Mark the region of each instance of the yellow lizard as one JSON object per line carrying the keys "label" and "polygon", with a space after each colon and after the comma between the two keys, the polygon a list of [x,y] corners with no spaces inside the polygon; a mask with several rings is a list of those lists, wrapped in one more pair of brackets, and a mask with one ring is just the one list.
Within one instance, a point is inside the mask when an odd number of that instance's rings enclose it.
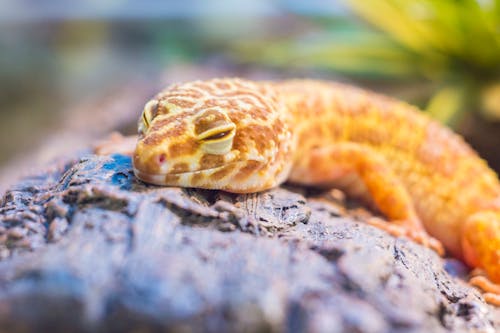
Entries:
{"label": "yellow lizard", "polygon": [[133,155],[134,174],[141,180],[152,184],[215,189],[239,193],[262,191],[277,186],[285,181],[301,184],[326,187],[339,187],[349,194],[367,199],[393,223],[374,219],[371,223],[396,235],[403,234],[442,253],[442,243],[450,254],[485,272],[485,276],[476,276],[470,281],[485,291],[485,300],[500,306],[500,185],[497,176],[477,154],[457,135],[429,118],[408,104],[357,88],[331,82],[307,80],[293,80],[278,82],[255,82],[238,79],[215,79],[172,85],[146,104],[139,122],[139,137]]}

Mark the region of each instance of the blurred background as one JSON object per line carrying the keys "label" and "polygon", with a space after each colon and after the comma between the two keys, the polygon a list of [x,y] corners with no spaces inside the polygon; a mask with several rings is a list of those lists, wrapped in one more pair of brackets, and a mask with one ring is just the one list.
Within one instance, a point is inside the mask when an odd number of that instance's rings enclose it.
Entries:
{"label": "blurred background", "polygon": [[419,106],[435,118],[459,131],[499,171],[500,164],[500,0],[260,0],[244,1],[222,0],[90,0],[86,1],[40,0],[0,0],[0,171],[0,184],[5,184],[21,169],[85,147],[116,129],[129,135],[135,132],[135,122],[145,101],[159,89],[170,82],[218,76],[240,76],[257,79],[304,77],[331,79],[352,83],[404,99]]}

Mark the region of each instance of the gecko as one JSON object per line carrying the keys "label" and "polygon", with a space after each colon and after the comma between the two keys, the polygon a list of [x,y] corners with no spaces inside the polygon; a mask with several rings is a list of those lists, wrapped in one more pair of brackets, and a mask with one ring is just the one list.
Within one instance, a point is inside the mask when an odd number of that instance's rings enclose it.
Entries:
{"label": "gecko", "polygon": [[[470,282],[481,289],[487,302],[500,306],[500,183],[497,175],[460,136],[428,117],[417,108],[401,101],[359,88],[335,82],[302,79],[278,81],[252,81],[236,78],[219,78],[171,85],[146,103],[138,122],[138,138],[129,138],[121,152],[128,151],[132,157],[134,174],[139,179],[150,184],[221,190],[236,193],[249,193],[267,190],[285,182],[325,188],[340,188],[349,195],[365,199],[389,220],[369,219],[369,223],[398,236],[406,236],[443,254],[444,250],[482,273],[471,278]],[[116,139],[97,149],[101,153],[116,150]]]}

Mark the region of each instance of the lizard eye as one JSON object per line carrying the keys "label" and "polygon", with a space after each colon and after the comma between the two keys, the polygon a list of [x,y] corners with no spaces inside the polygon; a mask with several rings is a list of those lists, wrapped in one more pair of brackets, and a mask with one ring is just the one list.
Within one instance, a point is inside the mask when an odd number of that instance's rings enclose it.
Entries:
{"label": "lizard eye", "polygon": [[227,129],[229,130],[217,132],[209,135],[200,139],[201,140],[205,142],[220,140],[227,138],[232,135],[234,135],[233,130],[234,129]]}
{"label": "lizard eye", "polygon": [[235,132],[235,125],[231,123],[229,124],[225,124],[219,127],[213,128],[202,133],[196,138],[202,143],[201,146],[204,151],[210,154],[222,155],[228,153],[231,149]]}
{"label": "lizard eye", "polygon": [[158,100],[154,99],[149,101],[148,101],[145,106],[140,119],[138,123],[138,130],[140,135],[144,135],[150,126],[151,122],[158,112],[158,108],[159,104]]}
{"label": "lizard eye", "polygon": [[148,127],[153,119],[155,118],[158,112],[159,102],[158,100],[154,99],[147,102],[144,108],[142,116],[145,123]]}
{"label": "lizard eye", "polygon": [[197,140],[200,141],[202,149],[209,154],[226,154],[231,150],[236,126],[225,113],[215,109],[210,109],[203,112],[197,116],[194,122],[194,129]]}

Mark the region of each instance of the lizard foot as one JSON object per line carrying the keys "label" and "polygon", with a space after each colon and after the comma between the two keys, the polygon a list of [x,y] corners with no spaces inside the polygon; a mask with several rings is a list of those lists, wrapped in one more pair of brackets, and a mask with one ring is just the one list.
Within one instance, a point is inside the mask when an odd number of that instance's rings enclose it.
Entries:
{"label": "lizard foot", "polygon": [[367,223],[380,229],[385,231],[394,237],[398,237],[405,236],[418,243],[433,250],[441,256],[443,256],[445,251],[443,246],[441,242],[427,234],[424,230],[416,230],[413,228],[409,228],[406,223],[400,223],[397,221],[393,221],[389,222],[376,217],[372,217],[367,220]]}
{"label": "lizard foot", "polygon": [[499,259],[500,239],[500,212],[496,211],[481,211],[474,214],[467,219],[463,227],[462,234],[462,245],[465,261],[469,266],[477,268],[472,272],[472,276],[470,283],[484,291],[485,300],[489,303],[500,306],[500,263]]}
{"label": "lizard foot", "polygon": [[479,274],[469,279],[470,284],[480,289],[484,292],[483,295],[484,298],[487,303],[497,306],[500,306],[500,285],[492,282],[484,275],[484,272],[477,273],[477,270],[474,270],[473,274]]}

